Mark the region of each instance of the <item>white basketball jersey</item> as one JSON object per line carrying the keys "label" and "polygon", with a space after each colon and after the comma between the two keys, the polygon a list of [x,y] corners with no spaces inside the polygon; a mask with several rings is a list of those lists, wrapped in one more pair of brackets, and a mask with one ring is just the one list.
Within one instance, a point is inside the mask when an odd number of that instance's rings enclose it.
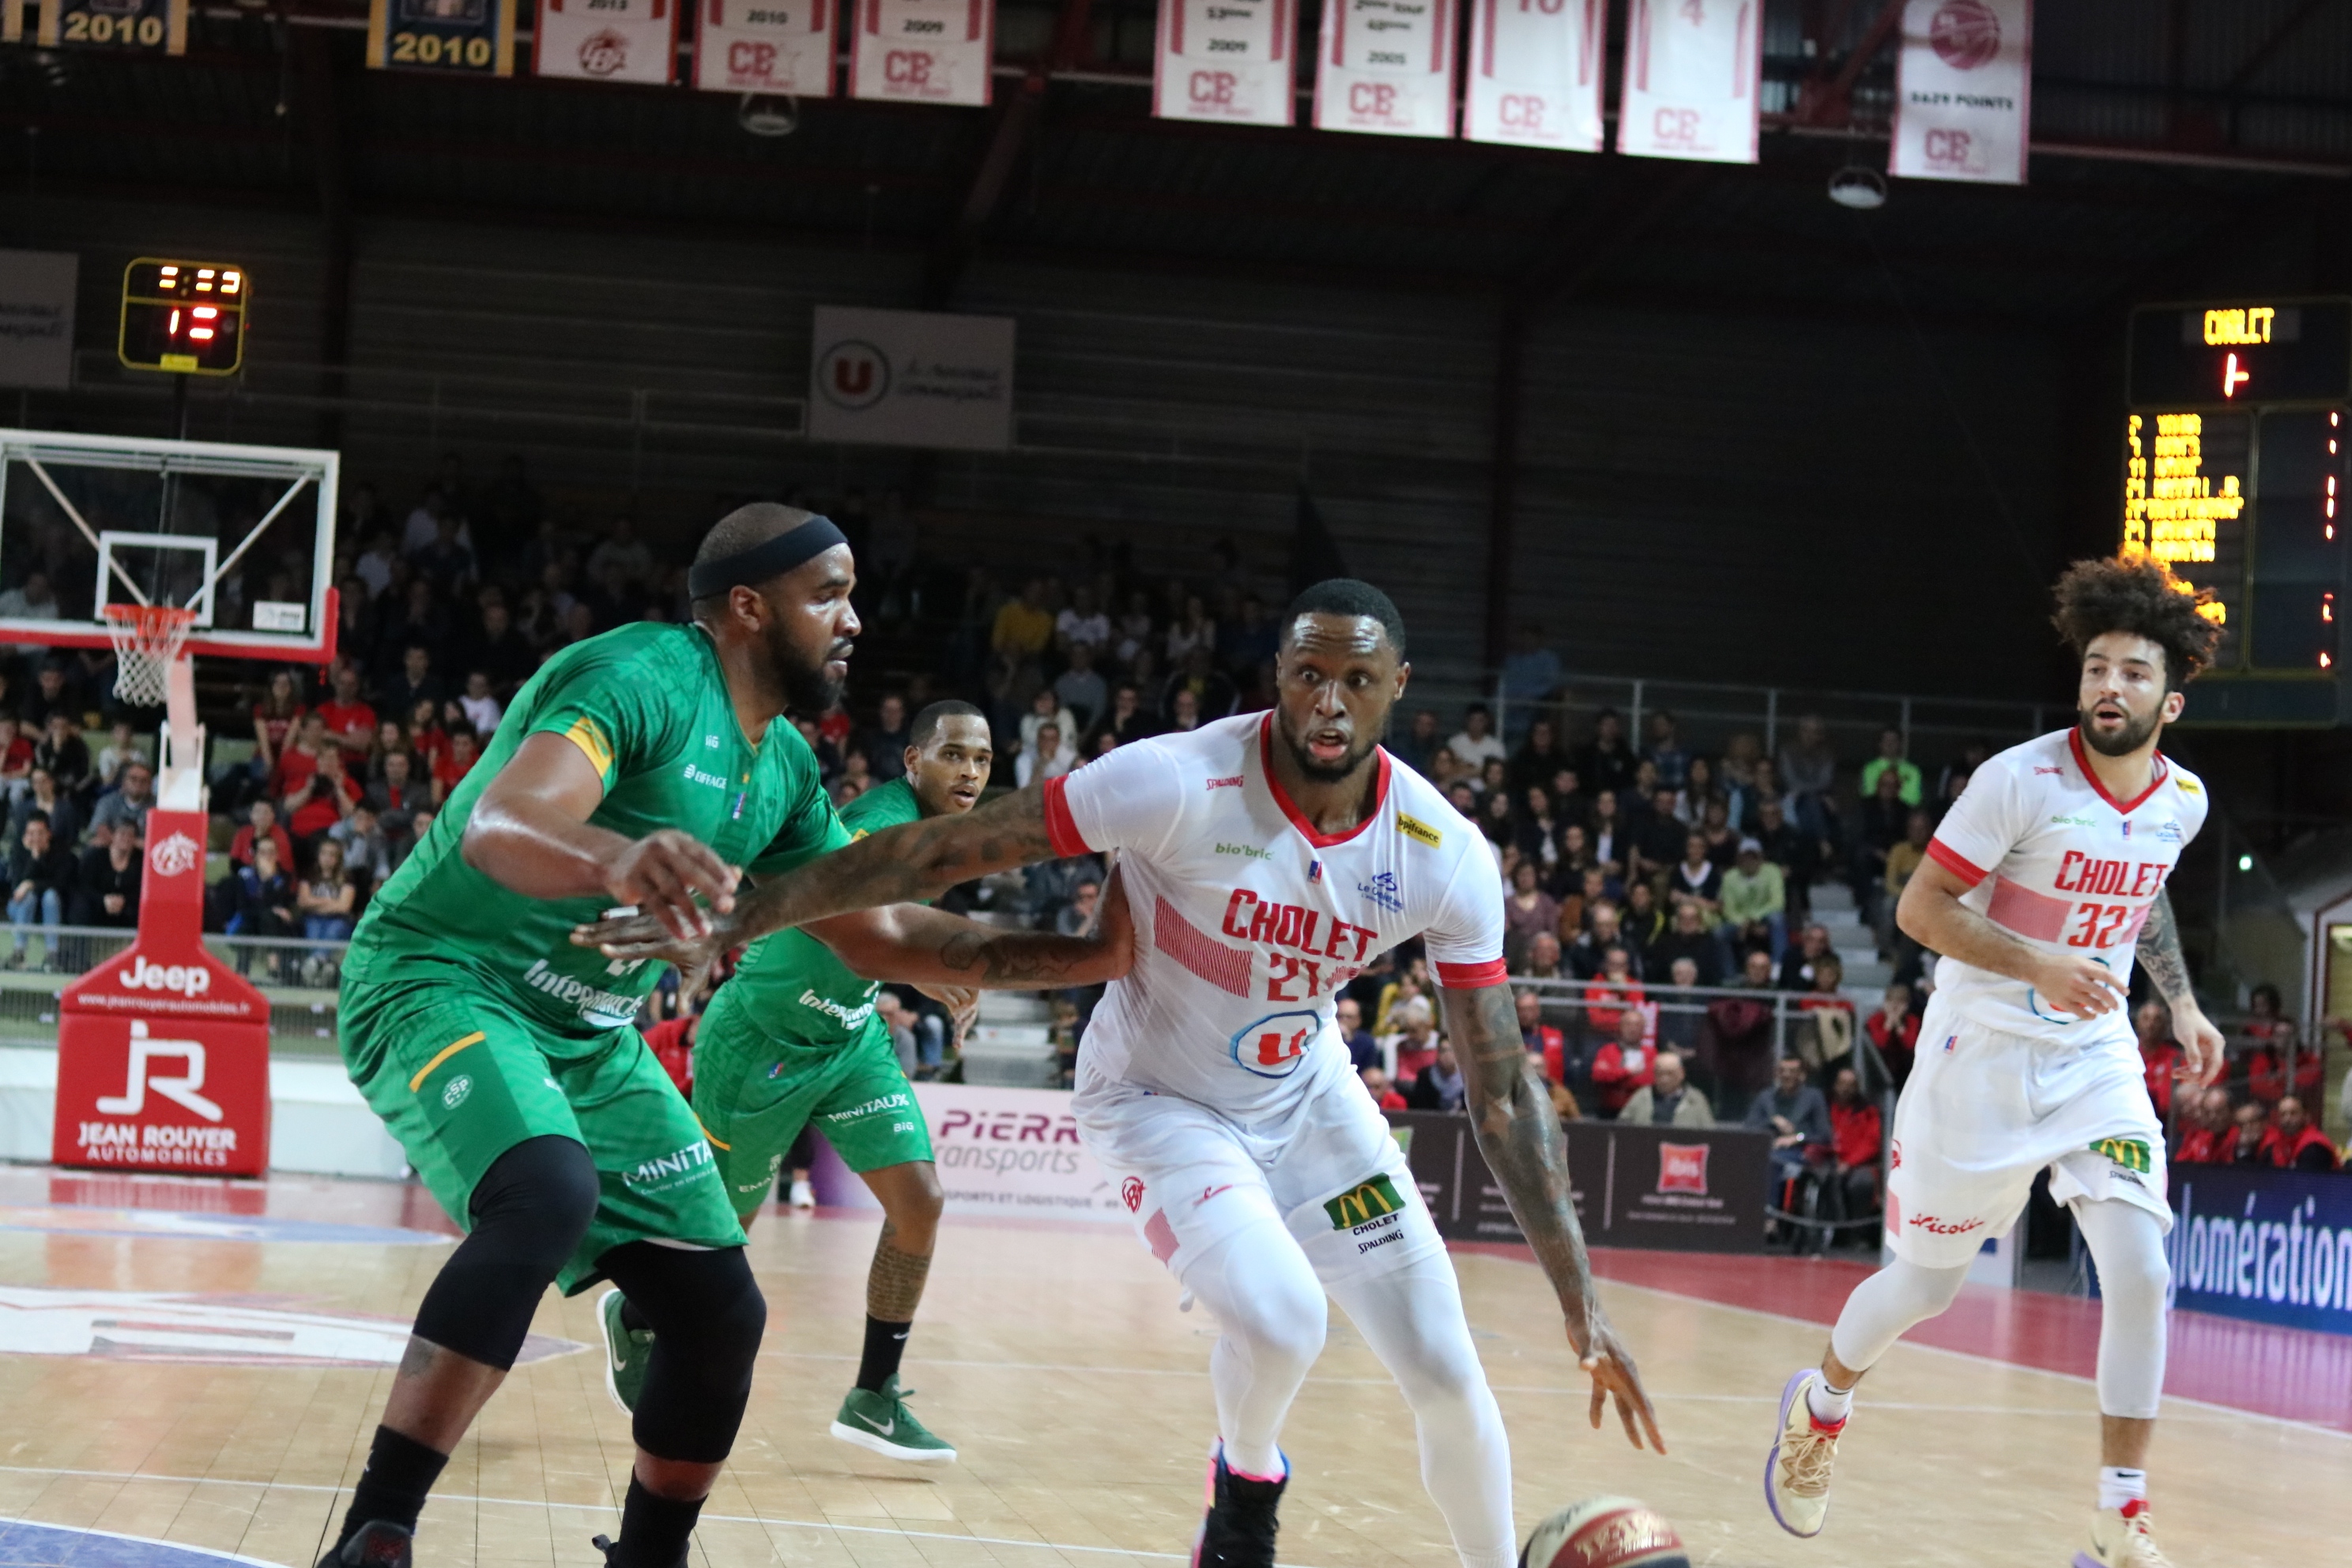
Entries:
{"label": "white basketball jersey", "polygon": [[1420,934],[1439,984],[1457,989],[1502,982],[1503,894],[1492,855],[1474,829],[1423,778],[1379,752],[1377,808],[1351,833],[1323,836],[1300,815],[1271,773],[1272,714],[1257,712],[1126,745],[1045,786],[1045,812],[1056,850],[1066,856],[1118,849],[1138,951],[1129,974],[1111,984],[1083,1039],[1083,1071],[1195,1100],[1245,1123],[1280,1114],[1320,1075],[1348,1066],[1333,1021],[1334,996],[1382,952]]}
{"label": "white basketball jersey", "polygon": [[[1929,856],[1971,886],[1962,902],[2019,939],[2047,952],[2094,957],[2128,984],[2139,931],[2187,844],[2201,826],[2209,806],[2203,785],[2194,776],[2158,754],[2152,784],[2135,800],[2120,801],[2110,795],[2089,768],[2078,731],[2070,728],[2004,751],[1978,770],[1927,847]],[[2057,1011],[2021,982],[1944,956],[1936,970],[1937,989],[1964,1017],[2000,1031],[2056,1040],[2132,1031],[2126,1014],[2119,1009],[2089,1022]]]}

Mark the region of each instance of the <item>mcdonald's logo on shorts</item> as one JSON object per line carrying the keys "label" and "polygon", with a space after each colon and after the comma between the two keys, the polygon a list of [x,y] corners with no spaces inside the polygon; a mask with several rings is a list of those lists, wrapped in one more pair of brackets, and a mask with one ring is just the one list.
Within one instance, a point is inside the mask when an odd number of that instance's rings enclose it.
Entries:
{"label": "mcdonald's logo on shorts", "polygon": [[2137,1173],[2147,1174],[2152,1173],[2152,1157],[2149,1145],[2143,1141],[2116,1138],[2097,1141],[2090,1146],[2092,1152],[2106,1158],[2115,1164]]}
{"label": "mcdonald's logo on shorts", "polygon": [[1327,1202],[1324,1205],[1335,1230],[1349,1230],[1399,1212],[1404,1205],[1390,1177],[1381,1173]]}

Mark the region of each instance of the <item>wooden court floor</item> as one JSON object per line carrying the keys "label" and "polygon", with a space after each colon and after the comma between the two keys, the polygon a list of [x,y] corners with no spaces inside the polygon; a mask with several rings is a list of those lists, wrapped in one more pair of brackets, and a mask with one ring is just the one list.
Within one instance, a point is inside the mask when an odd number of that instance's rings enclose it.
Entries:
{"label": "wooden court floor", "polygon": [[[60,1532],[0,1525],[0,1568],[58,1563],[182,1568],[228,1559],[310,1568],[358,1472],[403,1326],[448,1247],[429,1202],[396,1185],[282,1180],[236,1188],[0,1170],[0,1518],[199,1549],[200,1555],[99,1539],[59,1555]],[[824,1429],[855,1367],[872,1215],[769,1214],[753,1231],[752,1257],[773,1313],[748,1422],[697,1541],[696,1564],[828,1568],[1161,1568],[1189,1548],[1213,1417],[1205,1368],[1214,1324],[1177,1310],[1178,1289],[1122,1228],[949,1222],[906,1370],[919,1414],[963,1451],[954,1468],[928,1474],[841,1446]],[[1608,1304],[1642,1357],[1674,1450],[1659,1459],[1583,1426],[1581,1393],[1539,1274],[1519,1257],[1456,1254],[1478,1342],[1511,1432],[1520,1531],[1560,1502],[1605,1491],[1638,1495],[1676,1521],[1699,1564],[2064,1564],[2088,1510],[2096,1402],[2081,1377],[1934,1346],[1900,1346],[1873,1377],[1855,1422],[1828,1532],[1811,1543],[1785,1538],[1765,1514],[1759,1483],[1779,1387],[1823,1342],[1779,1272],[1728,1259],[1698,1264],[1699,1291],[1612,1281]],[[587,1537],[611,1526],[631,1453],[625,1420],[604,1394],[592,1297],[544,1302],[528,1356],[456,1457],[425,1519],[417,1562],[437,1568],[597,1568]],[[2352,1531],[2352,1435],[2344,1426],[2170,1400],[2153,1465],[2165,1542],[2182,1568],[2344,1562]],[[1296,1478],[1286,1506],[1282,1561],[1315,1568],[1442,1568],[1456,1560],[1420,1482],[1412,1422],[1381,1369],[1336,1311],[1329,1345],[1285,1435]]]}

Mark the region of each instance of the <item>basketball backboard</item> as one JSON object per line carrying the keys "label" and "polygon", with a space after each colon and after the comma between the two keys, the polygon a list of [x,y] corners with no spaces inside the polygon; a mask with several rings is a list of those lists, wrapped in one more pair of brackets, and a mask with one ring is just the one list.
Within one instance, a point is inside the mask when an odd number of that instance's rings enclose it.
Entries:
{"label": "basketball backboard", "polygon": [[322,664],[332,658],[335,620],[331,589],[340,456],[333,451],[0,428],[0,642],[97,648],[110,645],[105,606],[151,603],[191,609],[195,616],[187,652]]}

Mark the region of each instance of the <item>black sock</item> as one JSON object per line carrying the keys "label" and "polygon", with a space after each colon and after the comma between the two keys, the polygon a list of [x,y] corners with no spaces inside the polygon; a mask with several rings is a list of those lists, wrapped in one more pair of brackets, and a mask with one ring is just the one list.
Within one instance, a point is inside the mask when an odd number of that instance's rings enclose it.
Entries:
{"label": "black sock", "polygon": [[347,1512],[338,1546],[372,1521],[384,1521],[413,1531],[430,1489],[446,1465],[446,1456],[382,1424],[376,1430],[366,1464]]}
{"label": "black sock", "polygon": [[705,1500],[684,1501],[658,1497],[649,1491],[633,1473],[625,1496],[620,1535],[608,1557],[608,1568],[677,1568],[686,1561],[686,1547]]}
{"label": "black sock", "polygon": [[632,1332],[651,1331],[652,1326],[638,1310],[634,1302],[624,1297],[618,1315],[623,1328]]}
{"label": "black sock", "polygon": [[856,1386],[866,1391],[879,1393],[886,1382],[898,1372],[911,1322],[888,1322],[868,1315],[866,1321],[865,1339]]}

